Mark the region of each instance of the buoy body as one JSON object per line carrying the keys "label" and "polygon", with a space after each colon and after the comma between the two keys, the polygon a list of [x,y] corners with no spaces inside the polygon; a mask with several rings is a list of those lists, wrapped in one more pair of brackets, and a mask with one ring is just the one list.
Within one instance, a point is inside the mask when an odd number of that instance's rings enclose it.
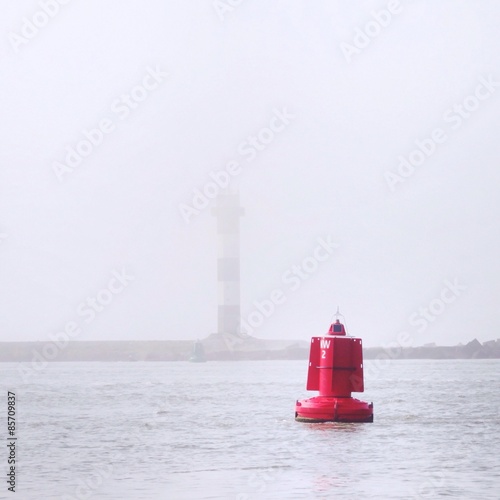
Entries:
{"label": "buoy body", "polygon": [[319,395],[305,400],[297,401],[295,409],[295,420],[305,422],[373,422],[373,404],[364,402],[351,397],[351,392],[364,392],[362,342],[360,338],[346,337],[344,325],[337,320],[330,328],[326,336],[312,338],[311,342],[307,383],[306,388],[312,391],[319,391]]}

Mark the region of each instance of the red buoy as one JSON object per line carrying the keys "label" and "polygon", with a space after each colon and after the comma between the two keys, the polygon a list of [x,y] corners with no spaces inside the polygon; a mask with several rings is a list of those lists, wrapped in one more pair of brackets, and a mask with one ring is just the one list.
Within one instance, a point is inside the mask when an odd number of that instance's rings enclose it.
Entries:
{"label": "red buoy", "polygon": [[307,390],[319,390],[319,395],[305,400],[297,401],[295,409],[295,420],[303,422],[373,422],[373,403],[367,403],[351,397],[351,392],[364,392],[362,342],[360,338],[348,337],[343,324],[338,319],[331,326],[326,336],[320,337],[312,337],[311,342],[307,386]]}

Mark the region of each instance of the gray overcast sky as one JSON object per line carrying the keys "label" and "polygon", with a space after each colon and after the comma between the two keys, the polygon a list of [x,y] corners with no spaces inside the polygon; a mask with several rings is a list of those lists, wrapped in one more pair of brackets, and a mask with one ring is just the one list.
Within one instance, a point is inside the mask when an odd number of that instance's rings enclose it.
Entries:
{"label": "gray overcast sky", "polygon": [[[277,289],[282,301],[252,334],[258,337],[306,339],[325,332],[338,304],[346,316],[349,332],[373,346],[393,341],[405,330],[417,345],[433,341],[444,344],[499,338],[498,300],[500,293],[498,211],[500,103],[500,2],[484,0],[405,1],[245,0],[232,8],[229,1],[195,0],[73,0],[63,6],[47,0],[50,18],[36,1],[3,2],[0,23],[0,340],[46,340],[72,320],[83,328],[78,340],[193,339],[217,330],[217,302],[215,221],[207,207],[185,221],[180,208],[193,202],[195,190],[210,190],[210,174],[238,164],[230,186],[238,186],[245,215],[241,221],[242,314],[245,319]],[[67,147],[89,153],[74,169],[66,163]],[[86,149],[84,132],[101,126],[107,131],[93,136],[102,143]],[[339,244],[330,254],[315,251],[321,238]],[[92,316],[85,301],[98,295],[105,304]],[[421,164],[398,173],[399,156]],[[430,153],[417,153],[416,140]],[[253,147],[249,136],[262,138]],[[112,275],[122,273],[122,286]]]}

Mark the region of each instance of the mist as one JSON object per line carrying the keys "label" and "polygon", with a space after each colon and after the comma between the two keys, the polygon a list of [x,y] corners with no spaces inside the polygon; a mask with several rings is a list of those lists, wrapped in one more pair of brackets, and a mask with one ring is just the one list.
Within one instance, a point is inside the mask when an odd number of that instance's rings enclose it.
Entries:
{"label": "mist", "polygon": [[217,219],[210,213],[220,192],[238,192],[244,213],[240,221],[242,330],[264,339],[308,339],[326,332],[338,305],[350,332],[372,347],[394,342],[406,331],[416,346],[430,342],[447,345],[498,338],[500,320],[496,310],[500,284],[498,217],[500,98],[500,5],[493,1],[333,2],[329,1],[209,2],[114,0],[58,3],[49,11],[38,2],[24,0],[5,4],[0,22],[0,110],[0,268],[0,341],[43,341],[75,322],[80,330],[73,340],[138,340],[199,339],[217,331]]}

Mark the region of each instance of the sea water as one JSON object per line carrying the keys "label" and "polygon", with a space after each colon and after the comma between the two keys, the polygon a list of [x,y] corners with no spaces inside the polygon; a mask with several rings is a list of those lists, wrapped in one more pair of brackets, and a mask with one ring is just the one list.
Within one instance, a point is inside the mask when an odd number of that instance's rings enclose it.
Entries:
{"label": "sea water", "polygon": [[7,390],[16,396],[16,494],[8,491],[8,448],[4,443],[0,458],[2,476],[0,498],[43,499],[235,499],[409,499],[430,498],[499,499],[500,491],[500,360],[396,360],[365,363],[365,393],[355,396],[374,403],[374,423],[357,424],[307,424],[294,422],[295,400],[314,395],[305,391],[307,361],[172,362],[86,363],[52,363],[23,380],[17,363],[0,363],[0,384],[3,390],[0,435],[7,444]]}

